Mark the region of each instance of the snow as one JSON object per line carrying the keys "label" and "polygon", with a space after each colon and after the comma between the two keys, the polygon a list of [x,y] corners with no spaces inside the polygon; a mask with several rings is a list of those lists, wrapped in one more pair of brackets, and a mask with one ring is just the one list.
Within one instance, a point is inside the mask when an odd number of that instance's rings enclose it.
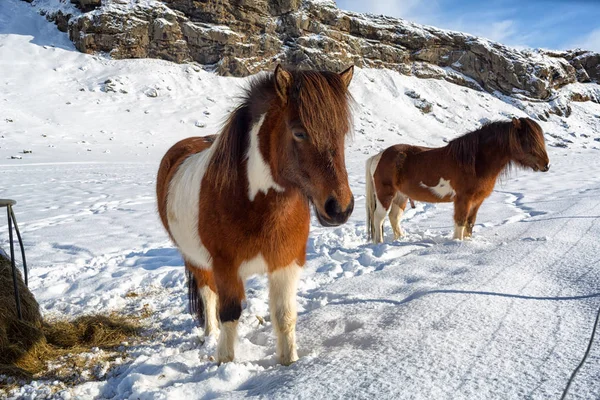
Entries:
{"label": "snow", "polygon": [[[388,225],[384,245],[367,244],[364,218],[364,163],[369,155],[398,142],[437,146],[492,119],[541,114],[547,105],[475,91],[440,80],[423,80],[384,70],[357,70],[351,88],[355,101],[355,131],[346,151],[349,177],[357,204],[349,223],[337,228],[322,228],[313,220],[307,258],[298,291],[299,315],[297,329],[300,360],[288,368],[277,365],[264,276],[248,279],[235,362],[218,366],[210,358],[217,344],[214,337],[201,344],[201,332],[188,314],[183,263],[158,221],[154,196],[154,178],[161,157],[169,146],[183,137],[215,133],[239,97],[246,80],[219,77],[191,65],[179,65],[157,60],[114,60],[77,53],[68,40],[24,1],[2,0],[0,8],[0,197],[17,199],[15,212],[24,239],[30,268],[30,285],[46,316],[75,316],[84,313],[153,311],[147,322],[148,342],[131,347],[128,360],[112,365],[105,380],[85,382],[69,388],[40,380],[11,391],[9,398],[195,399],[258,396],[267,398],[532,399],[558,398],[586,348],[600,298],[600,263],[597,239],[600,235],[600,105],[591,102],[571,103],[572,115],[568,118],[552,115],[541,124],[546,132],[552,169],[548,172],[516,171],[500,183],[482,207],[472,241],[452,241],[452,206],[417,203],[401,220],[407,236],[396,243]],[[571,399],[600,398],[600,346],[597,342],[571,389]],[[7,248],[6,222],[0,219],[0,247]],[[431,113],[423,114],[415,105],[424,99],[433,105]],[[598,85],[586,84],[591,93],[598,93]],[[558,94],[568,99],[571,87]]]}

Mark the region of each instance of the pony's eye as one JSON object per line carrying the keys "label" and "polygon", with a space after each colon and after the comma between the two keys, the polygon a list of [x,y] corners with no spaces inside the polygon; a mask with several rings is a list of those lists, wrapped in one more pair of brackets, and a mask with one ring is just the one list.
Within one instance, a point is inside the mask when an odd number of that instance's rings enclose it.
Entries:
{"label": "pony's eye", "polygon": [[307,136],[306,132],[302,131],[294,131],[293,134],[295,140],[300,142],[306,140],[308,136]]}

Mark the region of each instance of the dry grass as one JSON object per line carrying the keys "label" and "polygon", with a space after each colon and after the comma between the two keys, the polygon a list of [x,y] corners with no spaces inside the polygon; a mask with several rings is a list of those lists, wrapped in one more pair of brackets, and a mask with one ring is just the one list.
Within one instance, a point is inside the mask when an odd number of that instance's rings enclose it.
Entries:
{"label": "dry grass", "polygon": [[98,364],[113,360],[121,355],[126,348],[122,344],[138,337],[141,327],[140,321],[143,316],[97,315],[83,316],[71,321],[59,320],[44,322],[41,317],[38,303],[20,278],[19,287],[24,320],[19,320],[16,315],[12,275],[10,264],[0,253],[0,373],[11,378],[0,380],[0,387],[18,379],[22,380],[41,379],[56,379],[66,382],[73,382],[89,376],[92,369]]}

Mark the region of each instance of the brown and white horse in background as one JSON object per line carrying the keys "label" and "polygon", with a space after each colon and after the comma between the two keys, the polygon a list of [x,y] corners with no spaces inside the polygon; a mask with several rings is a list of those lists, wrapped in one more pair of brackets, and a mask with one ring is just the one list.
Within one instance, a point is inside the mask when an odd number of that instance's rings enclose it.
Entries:
{"label": "brown and white horse in background", "polygon": [[277,337],[277,352],[281,363],[287,365],[297,360],[295,333],[297,280],[306,259],[306,245],[309,232],[311,202],[321,225],[335,226],[346,222],[353,210],[354,198],[349,186],[344,156],[345,138],[351,127],[350,96],[347,88],[353,76],[353,67],[341,73],[286,70],[278,65],[274,73],[253,78],[242,102],[230,116],[219,136],[185,138],[173,146],[162,159],[157,178],[157,198],[160,217],[170,236],[182,253],[186,266],[196,284],[199,318],[204,320],[205,335],[211,335],[220,327],[216,358],[219,363],[233,360],[238,321],[242,311],[245,279],[252,274],[268,273],[271,321]]}
{"label": "brown and white horse in background", "polygon": [[401,144],[390,147],[366,161],[366,199],[368,236],[376,243],[383,243],[383,224],[388,212],[396,240],[403,234],[399,221],[409,199],[429,203],[454,202],[455,240],[471,236],[477,213],[482,203],[492,192],[499,175],[512,165],[537,171],[549,171],[549,162],[542,129],[536,122],[528,118],[514,119],[510,121],[490,123],[473,132],[468,133],[449,142],[446,147],[432,148]]}

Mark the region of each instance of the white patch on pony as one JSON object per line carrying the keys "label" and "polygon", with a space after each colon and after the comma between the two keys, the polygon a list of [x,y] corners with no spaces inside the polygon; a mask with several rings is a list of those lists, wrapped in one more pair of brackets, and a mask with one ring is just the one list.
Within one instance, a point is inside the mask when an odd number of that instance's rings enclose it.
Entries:
{"label": "white patch on pony", "polygon": [[266,114],[262,114],[257,123],[252,126],[250,133],[250,144],[246,155],[247,161],[248,194],[250,201],[254,200],[259,191],[267,194],[270,189],[280,192],[285,190],[274,181],[271,171],[270,166],[266,163],[260,150],[258,135]]}
{"label": "white patch on pony", "polygon": [[379,200],[377,196],[375,196],[376,200],[376,208],[373,217],[373,223],[375,228],[374,243],[384,243],[383,225],[386,217],[388,215],[389,209],[385,209]]}
{"label": "white patch on pony", "polygon": [[293,263],[286,267],[278,269],[269,274],[269,302],[271,317],[273,328],[277,336],[277,353],[281,363],[284,365],[288,365],[298,360],[295,329],[297,316],[296,299],[297,285],[301,269],[296,263]]}
{"label": "white patch on pony", "polygon": [[256,274],[264,274],[268,272],[268,265],[261,252],[258,255],[251,259],[245,261],[241,263],[238,270],[238,274],[240,278],[244,281],[249,277]]}
{"label": "white patch on pony", "polygon": [[377,168],[378,164],[379,163],[383,153],[383,151],[378,154],[372,157],[371,160],[370,171],[371,177],[373,177]]}
{"label": "white patch on pony", "polygon": [[446,180],[441,176],[437,185],[431,187],[426,185],[422,182],[420,182],[420,186],[424,188],[428,189],[437,197],[441,199],[445,198],[446,196],[450,196],[451,199],[455,196],[455,192],[453,188],[450,183],[450,180]]}
{"label": "white patch on pony", "polygon": [[[370,170],[369,168],[370,178],[373,183],[372,189],[374,193],[367,193],[368,198],[375,197],[375,206],[371,220],[372,228],[374,232],[373,239],[372,237],[374,243],[383,243],[383,225],[385,218],[388,214],[389,210],[384,208],[377,195],[377,192],[373,180],[374,175],[383,153],[382,152],[370,158]],[[369,186],[367,190],[371,190]]]}
{"label": "white patch on pony", "polygon": [[237,338],[237,331],[238,321],[237,320],[233,321],[229,321],[222,324],[218,342],[217,346],[216,357],[218,363],[220,364],[225,362],[229,362],[233,361],[235,352],[235,345]]}
{"label": "white patch on pony", "polygon": [[[375,213],[379,213],[379,215],[383,218],[388,215],[389,209],[384,208],[378,197],[375,188],[375,191],[374,196],[376,200],[376,204]],[[372,162],[370,166],[370,170],[371,178],[372,180],[374,175],[383,153],[383,151],[372,158]]]}
{"label": "white patch on pony", "polygon": [[210,289],[209,285],[206,285],[200,289],[199,288],[199,293],[202,299],[204,307],[204,312],[205,322],[204,333],[205,337],[210,336],[218,330],[219,326],[217,315],[217,311],[218,297],[216,293]]}
{"label": "white patch on pony", "polygon": [[169,230],[182,254],[188,260],[196,267],[208,269],[212,269],[212,259],[209,252],[203,244],[199,236],[198,225],[200,190],[201,183],[216,144],[215,142],[210,148],[199,153],[193,154],[181,163],[170,182],[167,197],[167,218]]}
{"label": "white patch on pony", "polygon": [[453,237],[454,239],[463,240],[464,240],[465,234],[465,226],[460,226],[456,224],[455,225],[454,235]]}

